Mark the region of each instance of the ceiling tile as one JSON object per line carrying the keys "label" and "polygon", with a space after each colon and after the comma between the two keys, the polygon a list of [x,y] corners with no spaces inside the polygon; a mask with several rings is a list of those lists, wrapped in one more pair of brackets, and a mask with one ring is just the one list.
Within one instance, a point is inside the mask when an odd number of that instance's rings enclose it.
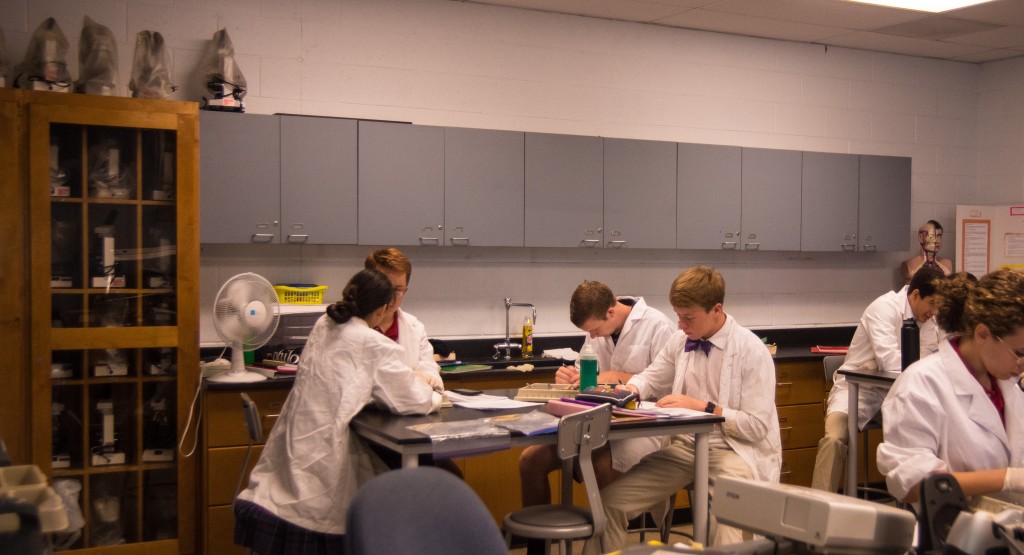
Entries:
{"label": "ceiling tile", "polygon": [[772,20],[768,25],[763,18],[709,11],[704,9],[696,9],[658,20],[655,23],[673,26],[766,38],[771,38],[804,42],[817,42],[828,37],[839,35],[848,32],[843,29],[821,26],[789,21]]}
{"label": "ceiling tile", "polygon": [[865,31],[861,31],[831,38],[825,42],[832,45],[895,53],[916,56],[943,58],[951,58],[980,52],[991,49],[980,47],[891,35]]}
{"label": "ceiling tile", "polygon": [[774,20],[784,20],[831,27],[839,27],[856,30],[862,30],[908,22],[922,17],[923,13],[904,10],[895,10],[883,7],[838,0],[725,0],[704,8],[709,10],[758,17]]}
{"label": "ceiling tile", "polygon": [[1006,25],[1019,25],[1024,26],[1024,3],[1020,0],[997,0],[944,13],[945,15],[962,19],[968,19]]}
{"label": "ceiling tile", "polygon": [[994,48],[1007,48],[1024,47],[1024,26],[1008,26],[1001,28],[944,39],[945,41]]}

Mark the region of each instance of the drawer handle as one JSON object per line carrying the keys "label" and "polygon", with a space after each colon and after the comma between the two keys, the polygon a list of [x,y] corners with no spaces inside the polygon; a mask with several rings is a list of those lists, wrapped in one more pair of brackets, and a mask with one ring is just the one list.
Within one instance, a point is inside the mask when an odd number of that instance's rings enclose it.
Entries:
{"label": "drawer handle", "polygon": [[608,245],[613,248],[621,248],[625,246],[627,241],[623,240],[613,240],[608,242]]}
{"label": "drawer handle", "polygon": [[599,245],[600,241],[599,239],[586,239],[582,240],[582,246],[587,247],[596,247]]}
{"label": "drawer handle", "polygon": [[787,477],[791,475],[792,474],[791,471],[784,471],[780,472],[780,478],[783,477]]}
{"label": "drawer handle", "polygon": [[783,432],[789,433],[788,432],[792,431],[793,428],[791,427],[782,427],[784,428],[780,428],[780,434]]}
{"label": "drawer handle", "polygon": [[738,243],[739,242],[722,242],[722,247],[720,247],[724,250],[733,250],[737,249]]}
{"label": "drawer handle", "polygon": [[264,415],[264,418],[270,419],[271,418],[277,418],[281,415],[279,413],[277,414],[268,414]]}
{"label": "drawer handle", "polygon": [[309,234],[289,234],[286,240],[290,243],[303,243],[307,242],[309,238]]}
{"label": "drawer handle", "polygon": [[274,239],[275,235],[274,234],[259,233],[255,234],[252,234],[251,240],[254,242],[270,242]]}
{"label": "drawer handle", "polygon": [[440,245],[440,239],[436,237],[419,237],[419,241],[421,245]]}
{"label": "drawer handle", "polygon": [[760,244],[761,243],[745,243],[744,246],[744,250],[759,250]]}
{"label": "drawer handle", "polygon": [[452,246],[459,244],[465,245],[469,245],[470,241],[470,237],[453,237],[450,239]]}
{"label": "drawer handle", "polygon": [[793,383],[791,382],[779,382],[781,383],[777,383],[777,388],[788,387],[792,387]]}

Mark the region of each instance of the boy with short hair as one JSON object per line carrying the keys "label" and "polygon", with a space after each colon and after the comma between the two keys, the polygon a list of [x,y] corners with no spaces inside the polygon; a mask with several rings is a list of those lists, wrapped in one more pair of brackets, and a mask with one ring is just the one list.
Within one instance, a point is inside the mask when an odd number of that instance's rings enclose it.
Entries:
{"label": "boy with short hair", "polygon": [[[723,416],[725,421],[709,434],[709,477],[724,475],[778,483],[781,464],[781,442],[775,400],[775,370],[772,358],[762,341],[753,333],[739,325],[723,308],[725,288],[724,279],[714,268],[703,266],[686,270],[677,277],[670,290],[670,301],[677,315],[680,332],[674,335],[652,364],[623,386],[647,398],[658,398],[657,406],[687,408]],[[601,492],[608,523],[603,535],[587,540],[583,553],[593,554],[621,549],[625,543],[627,518],[692,483],[694,476],[694,436],[685,434],[673,436],[668,446],[648,456]],[[743,541],[742,531],[718,524],[712,527],[710,544],[716,546]]]}
{"label": "boy with short hair", "polygon": [[[602,383],[615,383],[627,380],[650,364],[675,331],[675,327],[665,314],[648,306],[642,297],[616,297],[608,286],[596,281],[584,281],[575,290],[570,300],[570,321],[588,334],[583,345],[591,345],[598,358],[598,366],[602,371],[598,381]],[[562,467],[554,445],[528,446],[519,459],[523,506],[550,503],[551,497],[547,474]],[[594,453],[594,465],[599,484],[603,487],[610,483],[647,454],[661,448],[661,437],[614,440],[609,446]],[[579,372],[574,366],[562,366],[556,373],[556,383],[579,384]]]}

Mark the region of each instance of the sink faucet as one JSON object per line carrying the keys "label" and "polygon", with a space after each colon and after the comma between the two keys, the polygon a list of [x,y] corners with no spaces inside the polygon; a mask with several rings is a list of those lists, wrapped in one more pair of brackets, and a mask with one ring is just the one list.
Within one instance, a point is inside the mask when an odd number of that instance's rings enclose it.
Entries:
{"label": "sink faucet", "polygon": [[532,321],[536,325],[537,317],[535,305],[528,303],[514,303],[507,296],[504,300],[506,314],[505,323],[506,334],[504,342],[495,344],[494,346],[495,352],[492,358],[497,359],[501,356],[501,350],[505,350],[504,359],[507,360],[511,359],[511,353],[512,349],[519,349],[521,354],[523,346],[519,343],[514,343],[510,342],[510,310],[512,306],[527,307],[532,310]]}

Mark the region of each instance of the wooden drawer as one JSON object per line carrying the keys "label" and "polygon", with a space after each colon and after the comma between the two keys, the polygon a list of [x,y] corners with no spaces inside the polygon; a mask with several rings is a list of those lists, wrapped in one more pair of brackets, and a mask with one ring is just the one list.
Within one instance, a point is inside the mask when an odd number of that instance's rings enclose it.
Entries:
{"label": "wooden drawer", "polygon": [[[226,448],[214,448],[207,451],[207,463],[205,467],[205,479],[207,487],[206,504],[211,505],[218,505],[229,504],[233,503],[238,478],[245,455],[248,447],[228,447]],[[262,452],[262,445],[255,445],[245,470],[246,478],[258,460]],[[243,490],[248,484],[248,477],[242,483]]]}
{"label": "wooden drawer", "polygon": [[813,448],[807,448],[784,450],[782,453],[782,465],[780,477],[781,483],[810,487],[812,480],[817,448]]}
{"label": "wooden drawer", "polygon": [[[248,435],[239,391],[206,391],[204,422],[207,448],[247,445]],[[265,441],[282,408],[284,401],[290,391],[289,387],[279,389],[271,389],[251,390],[247,392],[256,404],[262,417],[263,441]]]}
{"label": "wooden drawer", "polygon": [[781,440],[783,449],[807,448],[816,448],[824,433],[824,416],[820,401],[814,404],[805,405],[783,406],[777,407],[780,429]]}
{"label": "wooden drawer", "polygon": [[823,398],[824,381],[824,370],[821,362],[815,361],[802,361],[800,362],[785,362],[776,364],[776,405],[780,407],[790,405],[816,403],[820,404]]}
{"label": "wooden drawer", "polygon": [[243,547],[234,544],[234,528],[235,522],[232,505],[209,507],[207,525],[204,530],[205,540],[205,553],[220,555],[245,555],[246,551]]}

